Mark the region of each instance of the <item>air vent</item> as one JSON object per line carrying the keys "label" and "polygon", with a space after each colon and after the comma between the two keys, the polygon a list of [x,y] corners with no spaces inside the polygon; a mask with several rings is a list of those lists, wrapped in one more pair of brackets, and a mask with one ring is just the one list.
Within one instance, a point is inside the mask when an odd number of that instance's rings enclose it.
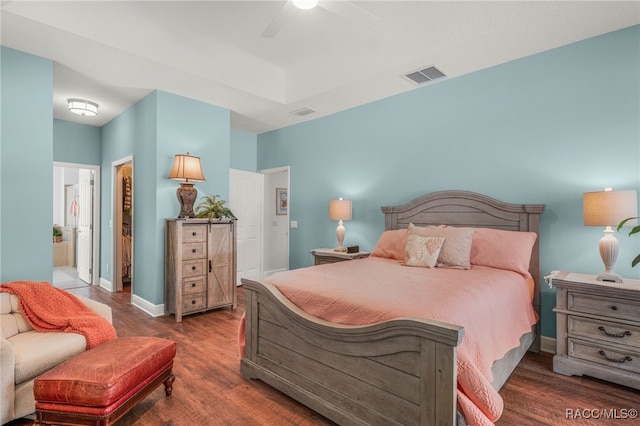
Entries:
{"label": "air vent", "polygon": [[302,107],[302,108],[292,111],[290,113],[301,117],[317,112],[316,111],[310,108],[306,107]]}
{"label": "air vent", "polygon": [[426,68],[412,72],[408,74],[404,75],[404,77],[412,82],[417,85],[421,85],[440,78],[446,77],[446,75],[439,70],[433,66]]}

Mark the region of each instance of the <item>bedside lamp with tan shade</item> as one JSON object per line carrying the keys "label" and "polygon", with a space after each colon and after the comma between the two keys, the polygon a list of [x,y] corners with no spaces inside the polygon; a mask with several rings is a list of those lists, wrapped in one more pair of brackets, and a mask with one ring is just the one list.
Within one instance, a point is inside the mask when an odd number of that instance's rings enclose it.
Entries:
{"label": "bedside lamp with tan shade", "polygon": [[170,179],[184,181],[176,192],[181,208],[178,218],[195,218],[195,214],[193,209],[193,205],[197,197],[197,191],[192,182],[196,181],[201,182],[205,181],[202,171],[199,157],[192,156],[188,154],[179,154],[175,155],[174,163],[171,171],[168,177]]}
{"label": "bedside lamp with tan shade", "polygon": [[[637,192],[632,190],[614,191],[608,187],[603,191],[589,192],[583,194],[583,213],[585,226],[605,226],[604,235],[600,240],[599,245],[600,254],[606,270],[597,276],[597,280],[611,282],[622,282],[622,278],[612,271],[619,253],[619,244],[612,228],[618,225],[621,221],[631,217],[637,216]],[[632,226],[635,221],[628,221],[625,225]]]}
{"label": "bedside lamp with tan shade", "polygon": [[336,230],[336,234],[338,242],[338,247],[333,250],[338,252],[346,252],[346,249],[343,245],[344,238],[346,230],[343,224],[343,220],[351,220],[352,216],[352,211],[351,200],[345,200],[342,198],[330,201],[329,208],[329,216],[331,220],[338,220],[339,222]]}

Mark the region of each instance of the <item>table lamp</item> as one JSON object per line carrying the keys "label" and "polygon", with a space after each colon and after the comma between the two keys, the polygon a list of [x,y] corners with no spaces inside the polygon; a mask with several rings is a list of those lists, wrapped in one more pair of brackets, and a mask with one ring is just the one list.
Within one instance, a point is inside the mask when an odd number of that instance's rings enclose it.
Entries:
{"label": "table lamp", "polygon": [[[622,282],[622,278],[612,271],[619,253],[619,244],[612,228],[616,226],[623,220],[637,215],[637,191],[613,191],[608,187],[603,191],[583,193],[583,213],[585,226],[605,226],[604,235],[600,240],[599,245],[600,254],[606,270],[597,276],[597,280],[611,282]],[[635,221],[629,221],[624,225],[633,226]]]}
{"label": "table lamp", "polygon": [[344,200],[342,197],[337,200],[331,200],[329,206],[329,216],[331,220],[338,220],[339,222],[336,230],[336,234],[338,242],[338,247],[333,250],[341,252],[346,252],[346,248],[343,245],[344,238],[346,230],[343,224],[343,220],[351,220],[352,216],[351,200]]}
{"label": "table lamp", "polygon": [[179,154],[175,155],[173,167],[169,175],[169,179],[178,180],[182,180],[183,182],[176,192],[177,197],[179,201],[181,209],[178,218],[195,218],[195,214],[193,209],[193,205],[197,197],[197,191],[192,182],[197,181],[201,182],[205,181],[202,171],[199,157],[192,156],[188,154]]}

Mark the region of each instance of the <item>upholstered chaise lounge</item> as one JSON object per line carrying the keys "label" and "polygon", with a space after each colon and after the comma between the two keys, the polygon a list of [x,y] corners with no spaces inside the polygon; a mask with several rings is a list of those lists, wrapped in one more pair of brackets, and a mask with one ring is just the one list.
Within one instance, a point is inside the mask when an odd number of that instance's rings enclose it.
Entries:
{"label": "upholstered chaise lounge", "polygon": [[[85,351],[87,344],[85,337],[81,334],[57,332],[44,333],[34,330],[24,317],[21,311],[18,297],[8,293],[0,293],[0,324],[2,332],[2,337],[0,343],[0,424],[4,424],[14,419],[26,416],[35,412],[35,403],[33,389],[35,377],[54,367],[77,354]],[[77,297],[88,307],[111,323],[112,319],[112,312],[110,307],[101,303],[82,297]]]}

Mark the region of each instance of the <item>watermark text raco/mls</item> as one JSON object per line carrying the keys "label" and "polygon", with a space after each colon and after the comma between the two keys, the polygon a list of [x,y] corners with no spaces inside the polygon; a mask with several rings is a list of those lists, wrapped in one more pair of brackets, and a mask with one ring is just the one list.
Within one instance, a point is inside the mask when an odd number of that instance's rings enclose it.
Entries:
{"label": "watermark text raco/mls", "polygon": [[594,408],[596,409],[588,408],[565,408],[565,419],[592,419],[613,420],[636,419],[638,416],[638,410],[634,408]]}

